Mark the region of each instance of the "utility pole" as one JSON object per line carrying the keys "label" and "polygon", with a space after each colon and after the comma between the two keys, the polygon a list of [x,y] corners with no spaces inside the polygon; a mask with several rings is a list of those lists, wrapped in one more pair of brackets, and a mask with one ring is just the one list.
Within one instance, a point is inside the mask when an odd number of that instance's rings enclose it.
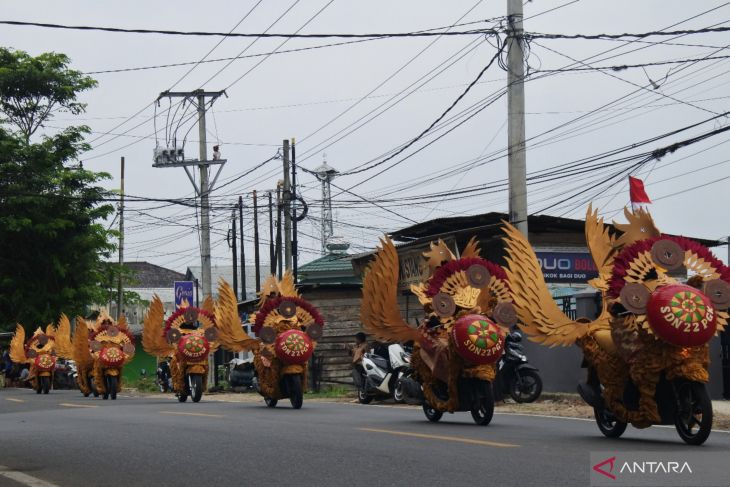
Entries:
{"label": "utility pole", "polygon": [[289,156],[290,148],[288,139],[283,139],[283,180],[282,203],[284,218],[284,226],[285,266],[286,270],[292,270],[292,243],[291,204],[290,166]]}
{"label": "utility pole", "polygon": [[[152,167],[183,167],[197,194],[201,200],[200,216],[201,226],[201,257],[202,273],[201,278],[203,297],[212,296],[210,238],[210,213],[209,196],[226,161],[225,159],[207,160],[206,121],[206,98],[208,98],[211,106],[216,99],[222,95],[226,95],[225,91],[212,91],[197,90],[189,92],[174,92],[166,91],[161,93],[158,98],[183,98],[183,103],[187,102],[191,103],[196,107],[198,116],[199,144],[199,160],[185,160],[182,149],[172,148],[167,148],[159,154],[156,147],[155,163]],[[188,168],[190,166],[198,166],[200,174],[200,185],[198,186]],[[220,165],[212,182],[209,178],[209,169],[211,165]]]}
{"label": "utility pole", "polygon": [[509,198],[509,220],[526,236],[528,235],[527,208],[526,167],[524,78],[523,25],[523,7],[522,0],[507,0],[508,20],[509,29],[506,41],[508,53],[508,154]]}
{"label": "utility pole", "polygon": [[261,281],[260,277],[260,259],[259,236],[258,213],[257,194],[256,190],[253,191],[254,233],[254,254],[255,276],[255,289],[257,293],[260,291],[260,285]]}
{"label": "utility pole", "polygon": [[240,277],[241,281],[241,301],[246,301],[247,297],[246,286],[246,274],[244,238],[243,223],[243,201],[242,196],[239,196],[238,204],[239,214],[240,240],[240,258],[241,262],[240,265],[241,273]]}
{"label": "utility pole", "polygon": [[270,262],[270,275],[276,275],[276,256],[275,251],[274,228],[273,205],[272,197],[272,193],[270,190],[268,193],[269,223],[269,240]]}
{"label": "utility pole", "polygon": [[[298,233],[297,229],[299,216],[294,213],[295,207],[290,203],[290,208],[294,217],[292,223],[292,242],[291,246],[292,262],[292,266],[294,281],[296,283],[298,279]],[[291,140],[291,200],[295,206],[296,204],[297,193],[296,178],[296,157],[295,140],[293,137]]]}
{"label": "utility pole", "polygon": [[312,171],[322,185],[322,191],[321,230],[321,251],[322,255],[327,255],[327,242],[333,235],[333,219],[331,195],[331,181],[340,173],[326,163],[326,159],[323,159],[323,163]]}
{"label": "utility pole", "polygon": [[282,240],[282,189],[281,180],[277,185],[276,212],[277,210],[276,229],[276,255],[278,272],[277,273],[279,279],[281,279],[283,275],[283,263]]}
{"label": "utility pole", "polygon": [[118,322],[121,318],[123,305],[123,275],[124,253],[124,196],[125,162],[125,158],[121,156],[121,177],[120,198],[119,221],[119,229],[120,233],[119,244],[119,271],[118,282],[117,309],[116,318]]}
{"label": "utility pole", "polygon": [[233,281],[232,286],[233,284],[234,295],[237,295],[238,283],[238,275],[237,254],[238,256],[237,247],[237,242],[236,219],[236,212],[234,209],[232,212],[232,229],[228,236],[228,241],[229,245],[232,250],[233,273],[232,279]]}

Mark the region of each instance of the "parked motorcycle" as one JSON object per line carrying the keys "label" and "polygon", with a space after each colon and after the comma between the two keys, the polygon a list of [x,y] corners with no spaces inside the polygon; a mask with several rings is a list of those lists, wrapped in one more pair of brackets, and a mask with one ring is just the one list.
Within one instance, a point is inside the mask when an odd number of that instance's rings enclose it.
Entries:
{"label": "parked motorcycle", "polygon": [[229,381],[232,388],[244,388],[249,390],[256,389],[258,381],[257,380],[255,368],[253,362],[253,357],[245,359],[234,358],[229,363],[230,368]]}
{"label": "parked motorcycle", "polygon": [[156,383],[160,391],[164,393],[172,390],[172,378],[169,363],[167,360],[162,360],[158,365],[156,373]]}
{"label": "parked motorcycle", "polygon": [[358,391],[358,401],[363,404],[369,404],[376,396],[393,396],[396,403],[405,403],[405,395],[403,389],[404,380],[411,374],[410,361],[411,353],[399,344],[392,344],[387,347],[388,358],[371,352],[364,354],[361,367],[353,369],[352,376]]}
{"label": "parked motorcycle", "polygon": [[521,343],[523,334],[516,330],[507,334],[505,341],[505,351],[498,364],[498,371],[497,380],[495,384],[499,392],[504,395],[509,394],[517,403],[527,403],[534,402],[542,392],[543,384],[537,368],[529,363]]}

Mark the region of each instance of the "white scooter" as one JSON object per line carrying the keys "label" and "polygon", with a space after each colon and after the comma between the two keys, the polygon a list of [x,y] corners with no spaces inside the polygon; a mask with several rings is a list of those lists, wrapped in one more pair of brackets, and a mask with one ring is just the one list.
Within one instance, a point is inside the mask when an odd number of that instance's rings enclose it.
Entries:
{"label": "white scooter", "polygon": [[358,390],[358,401],[363,404],[369,404],[376,396],[393,396],[396,403],[405,403],[405,397],[402,387],[402,380],[410,371],[410,352],[406,351],[401,344],[392,344],[387,347],[388,359],[380,355],[375,354],[373,350],[364,354],[361,367],[354,369],[352,374],[354,382]]}

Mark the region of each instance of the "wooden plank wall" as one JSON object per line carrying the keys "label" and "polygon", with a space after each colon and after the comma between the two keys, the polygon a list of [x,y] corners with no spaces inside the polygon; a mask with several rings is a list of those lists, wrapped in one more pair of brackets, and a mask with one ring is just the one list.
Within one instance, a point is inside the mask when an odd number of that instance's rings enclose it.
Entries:
{"label": "wooden plank wall", "polygon": [[[322,357],[323,365],[321,380],[323,385],[352,385],[351,372],[351,360],[346,347],[354,343],[354,336],[357,332],[364,331],[359,318],[361,298],[361,289],[353,288],[330,288],[306,289],[302,290],[302,296],[319,309],[325,321],[325,330],[323,336],[319,341],[315,354]],[[423,317],[423,311],[414,295],[404,295],[399,297],[399,303],[402,317],[408,315],[408,322],[412,324]]]}

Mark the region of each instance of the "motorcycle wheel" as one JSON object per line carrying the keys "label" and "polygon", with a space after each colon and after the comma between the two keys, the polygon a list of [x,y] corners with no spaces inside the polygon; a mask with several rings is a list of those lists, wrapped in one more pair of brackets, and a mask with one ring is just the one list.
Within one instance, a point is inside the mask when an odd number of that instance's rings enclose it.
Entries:
{"label": "motorcycle wheel", "polygon": [[41,394],[42,392],[42,383],[39,377],[36,380],[36,386],[35,390],[37,394]]}
{"label": "motorcycle wheel", "polygon": [[611,411],[605,408],[594,408],[594,416],[598,427],[604,436],[611,438],[619,438],[625,431],[627,427],[627,423],[618,420]]}
{"label": "motorcycle wheel", "polygon": [[535,401],[541,394],[543,386],[541,377],[535,370],[527,370],[523,372],[517,372],[520,376],[521,380],[513,379],[510,384],[509,392],[511,397],[518,403],[530,403]]}
{"label": "motorcycle wheel", "polygon": [[264,397],[264,401],[265,401],[267,407],[272,408],[276,407],[278,400],[276,399],[271,398],[267,397]]}
{"label": "motorcycle wheel", "polygon": [[106,376],[106,386],[107,392],[111,400],[116,400],[117,396],[118,377],[114,376]]}
{"label": "motorcycle wheel", "polygon": [[287,375],[289,396],[291,405],[293,409],[300,409],[303,404],[303,394],[301,381],[301,377],[299,374]]}
{"label": "motorcycle wheel", "polygon": [[181,403],[186,402],[188,397],[188,394],[186,393],[178,393],[177,396],[178,401]]}
{"label": "motorcycle wheel", "polygon": [[439,411],[434,408],[426,401],[424,401],[422,407],[425,415],[430,422],[438,422],[441,418],[443,416],[443,412]]}
{"label": "motorcycle wheel", "polygon": [[89,392],[87,393],[83,393],[84,397],[88,397],[92,394]]}
{"label": "motorcycle wheel", "polygon": [[393,396],[395,403],[400,404],[405,402],[405,394],[403,388],[402,378],[398,378],[396,382],[394,387]]}
{"label": "motorcycle wheel", "polygon": [[40,389],[42,390],[43,394],[48,394],[50,389],[50,377],[46,376],[42,376],[44,377],[40,377]]}
{"label": "motorcycle wheel", "polygon": [[676,413],[675,418],[675,426],[679,435],[687,444],[694,445],[700,445],[704,443],[710,435],[712,426],[713,416],[712,404],[707,392],[705,385],[697,382],[688,382],[679,386],[678,395],[679,409]]}
{"label": "motorcycle wheel", "polygon": [[89,376],[88,383],[89,381],[89,387],[91,391],[95,398],[99,398],[99,393],[96,387],[94,379],[92,376]]}
{"label": "motorcycle wheel", "polygon": [[203,383],[202,382],[202,376],[198,374],[188,376],[189,380],[190,394],[193,402],[197,403],[201,400],[202,396]]}
{"label": "motorcycle wheel", "polygon": [[367,393],[364,388],[360,387],[362,388],[358,388],[357,394],[359,403],[364,404],[368,404],[372,401],[373,397],[367,394]]}
{"label": "motorcycle wheel", "polygon": [[473,407],[470,412],[474,421],[477,425],[486,426],[491,422],[494,412],[494,406],[495,406],[491,383],[486,382],[483,389],[484,393],[480,399],[477,407]]}

